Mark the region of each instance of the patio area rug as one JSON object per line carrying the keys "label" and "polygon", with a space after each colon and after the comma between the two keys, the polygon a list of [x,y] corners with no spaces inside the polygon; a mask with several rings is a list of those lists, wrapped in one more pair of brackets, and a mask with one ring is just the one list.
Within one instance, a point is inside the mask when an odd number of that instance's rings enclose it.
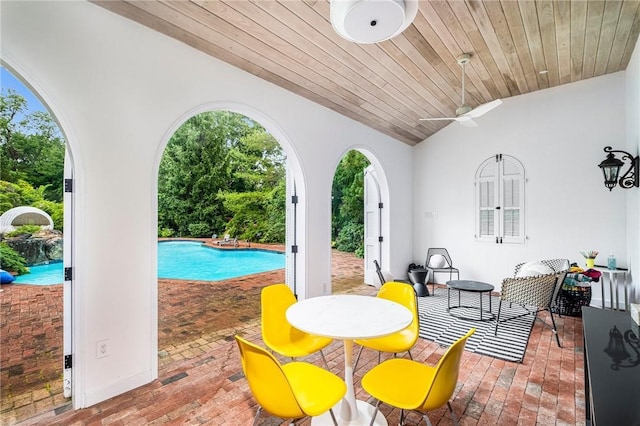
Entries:
{"label": "patio area rug", "polygon": [[[418,306],[420,321],[420,337],[448,347],[471,328],[475,327],[476,331],[467,342],[465,350],[513,362],[522,362],[526,349],[534,320],[534,314],[526,315],[501,323],[499,327],[497,336],[494,335],[495,319],[488,321],[480,321],[466,320],[450,315],[447,311],[447,288],[436,288],[434,296],[424,297],[418,297]],[[526,312],[523,308],[515,304],[510,308],[508,303],[504,303],[502,307],[501,320],[517,316]],[[461,305],[479,307],[479,293],[461,292]],[[453,312],[458,315],[474,318],[479,318],[478,309],[456,308]],[[492,295],[492,311],[497,318],[499,301],[498,297]],[[451,291],[451,302],[452,306],[458,303],[457,291]],[[483,295],[483,309],[488,310],[489,306],[487,295]],[[489,314],[484,312],[485,319]]]}

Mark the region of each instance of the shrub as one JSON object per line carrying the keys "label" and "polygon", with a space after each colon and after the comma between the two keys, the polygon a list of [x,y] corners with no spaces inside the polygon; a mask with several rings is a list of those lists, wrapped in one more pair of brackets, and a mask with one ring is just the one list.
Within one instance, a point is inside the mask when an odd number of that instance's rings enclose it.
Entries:
{"label": "shrub", "polygon": [[158,235],[159,237],[164,238],[168,238],[172,237],[175,233],[173,229],[167,228],[163,228],[159,230]]}
{"label": "shrub", "polygon": [[0,267],[4,270],[17,273],[19,275],[25,274],[29,272],[25,265],[25,259],[21,256],[14,250],[5,243],[3,241],[0,245]]}
{"label": "shrub", "polygon": [[33,206],[38,208],[44,211],[50,215],[53,221],[54,229],[63,232],[64,226],[64,207],[62,202],[55,202],[46,200],[42,200],[33,204]]}
{"label": "shrub", "polygon": [[5,236],[9,238],[14,237],[25,235],[31,235],[41,230],[41,227],[37,225],[22,225],[14,230],[5,234]]}
{"label": "shrub", "polygon": [[362,224],[351,222],[344,226],[341,229],[336,240],[335,248],[341,251],[357,253],[360,248],[363,254],[364,234],[364,225]]}
{"label": "shrub", "polygon": [[205,223],[196,223],[192,224],[188,224],[188,230],[191,237],[204,237],[211,236],[211,229],[209,225]]}

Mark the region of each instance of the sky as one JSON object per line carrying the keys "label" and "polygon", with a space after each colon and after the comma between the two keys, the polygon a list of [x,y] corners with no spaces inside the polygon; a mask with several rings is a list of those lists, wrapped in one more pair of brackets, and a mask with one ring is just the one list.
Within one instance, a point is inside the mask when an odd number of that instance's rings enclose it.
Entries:
{"label": "sky", "polygon": [[6,96],[8,89],[12,89],[25,98],[27,102],[28,112],[43,111],[47,112],[47,110],[36,96],[18,79],[7,69],[4,67],[0,67],[0,85],[2,94]]}

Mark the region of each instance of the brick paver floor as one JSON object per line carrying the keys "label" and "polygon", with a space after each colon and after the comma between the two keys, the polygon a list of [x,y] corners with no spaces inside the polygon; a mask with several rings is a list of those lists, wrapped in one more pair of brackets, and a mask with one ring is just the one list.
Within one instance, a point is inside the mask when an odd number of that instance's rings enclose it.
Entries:
{"label": "brick paver floor", "polygon": [[[31,349],[15,349],[13,340],[7,342],[6,335],[18,336],[16,329],[5,326],[4,317],[13,308],[13,303],[33,296],[15,296],[16,286],[4,286],[0,298],[2,302],[2,413],[2,424],[72,424],[77,425],[100,424],[123,425],[171,424],[250,425],[257,407],[241,371],[238,352],[233,336],[239,334],[261,345],[259,317],[259,291],[265,285],[284,281],[283,271],[225,281],[223,286],[199,282],[159,282],[159,378],[154,382],[85,409],[73,411],[70,403],[62,397],[58,380],[46,378],[38,389],[20,393],[12,381],[7,397],[4,388],[10,378],[27,377],[33,366],[28,363]],[[513,363],[465,352],[458,384],[452,404],[462,425],[490,424],[505,425],[584,425],[584,392],[581,318],[564,317],[556,319],[563,347],[558,348],[550,330],[539,321],[535,321],[523,363]],[[337,293],[375,294],[375,288],[363,284],[363,261],[350,254],[334,252],[332,260],[333,290]],[[412,351],[413,359],[435,364],[445,350],[432,342],[420,339]],[[356,396],[366,401],[369,397],[360,387],[360,377],[377,362],[377,355],[365,349],[355,374]],[[342,345],[335,341],[324,351],[331,370],[340,375],[344,371]],[[36,324],[21,329],[20,336],[45,334],[43,338],[31,338],[40,345],[61,325],[51,317],[49,327],[40,327]],[[452,424],[445,408],[429,413],[434,426]],[[53,292],[44,292],[35,298],[45,312],[52,299],[61,299]],[[398,422],[399,411],[382,406],[390,425]],[[286,424],[263,414],[261,425],[268,426]],[[318,355],[307,360],[322,365]],[[233,288],[240,291],[221,290],[217,287]],[[61,353],[51,358],[59,360]]]}

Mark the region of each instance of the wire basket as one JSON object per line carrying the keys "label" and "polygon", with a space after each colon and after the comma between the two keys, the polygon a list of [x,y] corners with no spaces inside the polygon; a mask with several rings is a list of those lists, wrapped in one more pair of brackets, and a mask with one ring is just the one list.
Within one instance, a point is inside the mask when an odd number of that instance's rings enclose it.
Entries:
{"label": "wire basket", "polygon": [[569,316],[580,317],[582,313],[581,308],[583,306],[587,306],[590,304],[592,295],[591,287],[563,287],[560,291],[557,298],[556,310],[559,314]]}

